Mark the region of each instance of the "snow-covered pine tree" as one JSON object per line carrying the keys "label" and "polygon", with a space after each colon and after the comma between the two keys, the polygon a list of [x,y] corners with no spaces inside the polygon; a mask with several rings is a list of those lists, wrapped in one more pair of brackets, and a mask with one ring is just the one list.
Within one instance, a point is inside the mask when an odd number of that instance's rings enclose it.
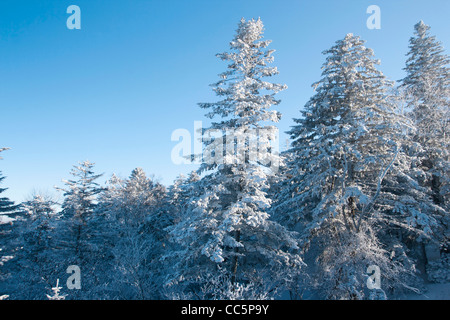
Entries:
{"label": "snow-covered pine tree", "polygon": [[[304,249],[309,249],[307,262],[316,260],[318,264],[311,263],[311,279],[321,279],[315,283],[322,297],[331,298],[360,299],[366,297],[366,268],[373,264],[381,268],[386,289],[400,280],[401,276],[409,272],[407,263],[391,260],[390,253],[402,248],[400,240],[390,239],[389,247],[379,241],[379,231],[399,227],[410,228],[406,220],[414,220],[410,211],[417,213],[420,201],[411,202],[415,207],[409,211],[404,209],[401,214],[394,216],[395,206],[402,196],[402,190],[385,189],[386,180],[395,180],[398,175],[406,176],[400,161],[405,157],[402,147],[405,139],[403,128],[409,124],[396,109],[389,94],[392,84],[376,67],[380,62],[374,59],[373,51],[364,46],[364,41],[352,34],[347,34],[344,39],[336,42],[334,46],[323,52],[326,56],[321,79],[313,85],[317,93],[306,103],[300,119],[294,119],[297,124],[289,132],[293,139],[288,174],[289,178],[285,183],[286,188],[280,195],[277,202],[278,210],[289,216],[288,224],[301,232]],[[405,181],[400,187],[410,188]]]}
{"label": "snow-covered pine tree", "polygon": [[[246,285],[255,287],[255,291],[245,293],[254,298],[264,291],[272,295],[280,286],[297,272],[302,264],[301,258],[292,251],[297,249],[297,244],[292,234],[279,224],[271,220],[267,212],[271,202],[266,193],[268,186],[268,176],[275,174],[273,168],[279,159],[277,154],[270,149],[270,142],[275,140],[277,129],[272,123],[280,120],[280,113],[269,108],[280,103],[275,97],[276,93],[287,87],[263,80],[279,73],[277,68],[268,66],[273,61],[272,50],[266,49],[271,41],[263,39],[263,24],[261,20],[249,20],[241,19],[236,35],[230,43],[231,51],[216,55],[222,60],[228,62],[228,69],[220,75],[220,80],[212,85],[216,94],[224,99],[213,103],[199,103],[200,107],[208,110],[207,118],[220,118],[204,131],[204,152],[200,172],[211,172],[201,181],[205,189],[202,195],[194,199],[188,215],[172,229],[171,233],[175,241],[183,244],[184,250],[173,254],[179,256],[177,277],[185,282],[183,294],[193,293],[196,298],[229,298],[234,295],[225,289]],[[210,279],[220,276],[226,278],[230,285],[217,290]],[[264,156],[257,158],[253,157],[256,151]],[[214,135],[216,139],[209,139],[208,134]]]}
{"label": "snow-covered pine tree", "polygon": [[423,148],[419,154],[422,162],[422,166],[428,175],[428,184],[431,190],[434,202],[438,205],[448,206],[450,171],[449,157],[450,143],[450,71],[449,67],[450,59],[445,53],[441,43],[436,40],[435,36],[430,35],[430,27],[421,21],[414,26],[414,36],[410,38],[408,57],[405,68],[406,76],[401,82],[401,86],[406,89],[408,99],[408,106],[411,111],[410,115],[413,119],[417,128],[414,138]]}
{"label": "snow-covered pine tree", "polygon": [[40,297],[45,289],[50,286],[59,271],[55,264],[56,250],[55,228],[58,222],[58,216],[56,208],[56,202],[49,197],[37,194],[27,201],[22,204],[24,214],[24,218],[20,226],[20,241],[22,248],[17,256],[14,276],[15,292],[18,294],[13,298],[18,299],[36,299]]}
{"label": "snow-covered pine tree", "polygon": [[450,59],[445,53],[441,43],[437,41],[435,36],[430,35],[430,27],[421,21],[414,26],[414,35],[409,39],[410,44],[405,69],[406,77],[401,80],[401,86],[405,88],[409,97],[408,106],[412,112],[411,115],[415,121],[417,130],[415,139],[428,149],[439,149],[448,154],[450,139],[450,73],[449,65]]}
{"label": "snow-covered pine tree", "polygon": [[435,205],[443,209],[435,215],[438,225],[434,230],[436,239],[442,248],[450,246],[450,207],[449,203],[450,191],[450,73],[449,65],[450,59],[445,53],[442,45],[430,32],[430,27],[420,20],[414,27],[414,34],[409,41],[409,49],[405,68],[406,76],[401,81],[401,86],[406,92],[408,109],[416,127],[413,137],[413,141],[417,142],[419,147],[414,149],[418,164],[416,167],[422,186],[426,188]]}
{"label": "snow-covered pine tree", "polygon": [[[7,197],[0,196],[0,283],[5,283],[10,273],[5,264],[16,256],[17,252],[20,248],[20,243],[17,242],[17,238],[19,237],[19,233],[17,229],[17,220],[21,219],[22,213],[20,209],[20,205],[17,205]],[[5,179],[0,170],[0,184]],[[0,188],[0,195],[7,190],[7,188]],[[8,148],[0,148],[0,152],[10,149]],[[0,292],[1,295],[5,292]]]}
{"label": "snow-covered pine tree", "polygon": [[62,205],[61,218],[57,228],[58,236],[59,259],[54,262],[58,263],[62,274],[70,264],[79,266],[83,275],[83,281],[86,283],[81,290],[71,290],[71,298],[94,298],[96,293],[92,292],[100,282],[99,278],[103,273],[96,269],[101,267],[104,252],[101,246],[102,242],[100,236],[103,223],[102,216],[98,215],[96,210],[97,206],[97,198],[103,189],[96,181],[103,175],[94,173],[94,163],[87,161],[83,161],[73,167],[70,173],[73,177],[73,179],[63,181],[67,187],[56,189],[63,192],[64,199]]}
{"label": "snow-covered pine tree", "polygon": [[76,256],[80,257],[84,255],[83,248],[88,236],[85,232],[88,221],[93,216],[97,201],[96,200],[98,194],[103,190],[96,181],[103,174],[96,174],[93,170],[94,164],[88,161],[80,162],[80,163],[71,170],[71,175],[75,178],[71,180],[62,180],[66,185],[66,189],[60,187],[56,189],[63,191],[64,200],[62,206],[62,214],[66,222],[69,222],[69,232],[71,235],[71,244],[69,245],[74,252]]}

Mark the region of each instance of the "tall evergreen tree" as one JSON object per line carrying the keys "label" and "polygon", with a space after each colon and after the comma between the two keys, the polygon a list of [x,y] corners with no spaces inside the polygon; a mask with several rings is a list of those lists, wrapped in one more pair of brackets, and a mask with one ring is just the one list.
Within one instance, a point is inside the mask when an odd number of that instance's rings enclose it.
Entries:
{"label": "tall evergreen tree", "polygon": [[[426,176],[425,183],[430,188],[430,192],[435,204],[446,207],[448,212],[448,202],[450,187],[450,165],[449,161],[450,139],[450,71],[449,67],[450,59],[445,53],[441,43],[437,41],[435,36],[430,35],[430,27],[421,21],[414,26],[414,36],[410,38],[408,57],[405,68],[406,76],[401,82],[401,86],[406,89],[408,100],[408,106],[411,111],[410,115],[413,119],[417,128],[413,139],[421,145],[418,155]],[[449,222],[447,217],[446,225]]]}
{"label": "tall evergreen tree", "polygon": [[[450,207],[449,203],[450,189],[450,73],[449,65],[450,60],[442,45],[430,32],[430,27],[420,20],[414,27],[414,34],[409,41],[409,50],[405,67],[406,77],[401,80],[401,86],[406,92],[408,109],[416,127],[412,137],[419,147],[414,149],[417,160],[417,170],[421,175],[420,184],[426,188],[435,205],[443,209],[435,217],[438,222],[435,230],[435,238],[443,250],[450,246]],[[449,267],[448,262],[444,269]]]}
{"label": "tall evergreen tree", "polygon": [[[273,61],[272,54],[275,50],[267,50],[270,40],[263,40],[263,24],[261,20],[248,20],[242,19],[234,38],[230,43],[231,51],[217,55],[221,60],[229,62],[228,69],[220,75],[220,80],[212,85],[216,94],[224,99],[213,103],[201,103],[200,107],[209,110],[206,116],[213,119],[218,117],[221,121],[213,122],[209,128],[204,130],[204,144],[203,161],[200,172],[211,172],[204,180],[205,192],[193,201],[190,214],[171,231],[175,240],[184,244],[184,251],[179,253],[180,259],[178,267],[180,277],[194,283],[201,278],[199,286],[204,285],[205,297],[209,298],[219,293],[228,298],[230,293],[223,288],[222,292],[211,289],[212,283],[203,277],[215,278],[219,273],[228,280],[231,288],[244,284],[251,285],[260,285],[260,294],[266,285],[273,291],[281,284],[283,275],[289,278],[289,273],[282,272],[283,267],[291,267],[292,275],[302,264],[300,257],[290,251],[297,249],[296,242],[289,231],[270,219],[267,210],[270,206],[270,200],[267,196],[268,176],[274,174],[273,168],[278,161],[278,155],[270,149],[270,141],[274,141],[277,130],[275,126],[270,124],[280,119],[280,113],[269,108],[274,105],[278,105],[280,101],[274,98],[276,93],[286,88],[286,86],[265,81],[265,78],[276,75],[278,70],[267,65]],[[255,152],[260,152],[262,157],[255,157]],[[208,134],[216,138],[209,139]],[[269,279],[274,280],[269,285]]]}
{"label": "tall evergreen tree", "polygon": [[[80,290],[73,290],[68,298],[82,298],[95,297],[95,293],[93,289],[102,281],[98,278],[102,276],[101,267],[104,251],[102,250],[100,238],[101,228],[103,224],[102,217],[98,215],[96,210],[98,201],[97,200],[99,193],[104,189],[96,182],[103,175],[94,173],[94,164],[88,161],[84,161],[73,167],[70,173],[75,178],[68,180],[63,180],[67,188],[56,188],[63,191],[64,199],[62,205],[61,219],[58,228],[58,247],[60,250],[58,263],[62,274],[69,265],[76,265],[80,268],[85,284]],[[57,278],[63,278],[63,275]]]}
{"label": "tall evergreen tree", "polygon": [[71,246],[76,256],[80,257],[84,254],[83,249],[85,242],[89,236],[86,232],[86,227],[88,222],[93,216],[96,205],[96,197],[103,190],[96,181],[103,174],[97,174],[93,171],[94,163],[85,160],[71,170],[71,175],[75,178],[71,180],[63,180],[68,189],[58,189],[63,191],[64,200],[62,206],[64,219],[69,222],[70,226],[69,232],[72,234],[71,241]]}
{"label": "tall evergreen tree", "polygon": [[[428,216],[419,210],[420,200],[412,200],[413,209],[402,207],[401,214],[395,216],[391,214],[401,202],[401,192],[396,194],[393,190],[385,187],[387,181],[397,181],[397,176],[407,177],[408,165],[402,148],[404,141],[404,127],[409,123],[396,111],[389,94],[392,84],[376,67],[380,62],[374,59],[373,51],[364,46],[364,41],[350,33],[325,52],[326,60],[323,66],[322,79],[313,85],[317,93],[306,103],[302,113],[303,117],[294,121],[298,124],[289,132],[293,140],[288,173],[291,178],[285,183],[286,188],[280,195],[278,212],[290,213],[287,223],[301,230],[303,246],[312,251],[310,255],[317,256],[318,266],[312,272],[323,280],[317,286],[328,298],[366,298],[365,273],[369,264],[378,265],[386,279],[397,280],[407,270],[407,264],[390,260],[390,252],[400,241],[393,241],[388,247],[381,244],[379,237],[380,230],[403,224],[408,229],[407,216],[413,222],[420,220],[425,229],[429,225]],[[411,188],[405,183],[399,187]],[[406,180],[414,185],[413,179]]]}
{"label": "tall evergreen tree", "polygon": [[407,90],[408,98],[408,107],[412,110],[411,114],[417,127],[416,140],[429,149],[441,149],[447,152],[449,148],[450,122],[450,71],[449,67],[450,59],[445,53],[441,43],[437,41],[435,36],[430,35],[430,27],[421,21],[414,26],[414,36],[410,38],[409,50],[405,67],[406,77],[401,80],[401,86]]}

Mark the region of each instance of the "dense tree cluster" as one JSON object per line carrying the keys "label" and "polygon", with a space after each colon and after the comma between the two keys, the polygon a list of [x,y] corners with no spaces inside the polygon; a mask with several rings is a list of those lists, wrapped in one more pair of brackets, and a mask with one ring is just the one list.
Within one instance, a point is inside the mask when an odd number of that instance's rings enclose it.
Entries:
{"label": "dense tree cluster", "polygon": [[[396,299],[428,281],[450,282],[449,249],[450,226],[449,213],[449,111],[450,81],[447,57],[441,45],[422,21],[415,25],[404,70],[407,76],[397,83],[388,80],[378,67],[380,63],[362,39],[350,33],[326,50],[321,79],[313,84],[315,93],[301,110],[290,131],[291,147],[279,155],[272,146],[281,114],[273,108],[281,102],[274,96],[288,87],[266,80],[279,72],[272,66],[274,50],[267,49],[271,42],[263,38],[263,21],[242,19],[228,51],[217,56],[229,66],[212,87],[220,101],[199,104],[213,122],[204,131],[215,135],[203,139],[203,155],[192,155],[202,161],[199,169],[186,177],[181,175],[168,188],[148,176],[141,168],[135,168],[127,179],[113,175],[103,187],[91,161],[81,162],[71,170],[72,179],[66,180],[61,204],[39,194],[18,206],[7,198],[0,198],[0,296],[12,299],[277,299],[281,298],[352,299]],[[78,266],[81,273],[81,288],[71,290],[65,286],[68,266]],[[370,286],[373,267],[380,271],[381,286]]]}

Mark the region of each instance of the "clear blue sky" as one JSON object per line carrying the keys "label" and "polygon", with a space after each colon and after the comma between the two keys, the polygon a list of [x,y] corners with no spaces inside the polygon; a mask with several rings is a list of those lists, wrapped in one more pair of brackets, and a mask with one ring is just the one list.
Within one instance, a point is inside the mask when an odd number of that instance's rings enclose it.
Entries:
{"label": "clear blue sky", "polygon": [[[194,120],[204,120],[204,110],[197,108],[197,103],[217,100],[209,86],[226,67],[214,54],[226,51],[241,17],[262,19],[266,27],[265,38],[273,40],[271,48],[276,50],[274,63],[281,73],[274,80],[290,87],[279,95],[282,102],[277,109],[284,115],[279,127],[283,133],[293,124],[292,117],[299,117],[299,111],[312,94],[311,84],[319,79],[324,58],[321,52],[349,33],[360,35],[381,61],[381,70],[393,81],[403,77],[403,68],[413,25],[422,19],[447,49],[450,45],[450,0],[341,0],[337,1],[267,0],[128,0],[58,0],[50,1],[0,0],[0,147],[11,147],[1,155],[0,169],[6,177],[2,187],[9,187],[6,195],[19,202],[27,198],[33,190],[51,192],[54,185],[62,186],[61,179],[68,178],[71,167],[79,161],[88,160],[96,163],[96,170],[107,178],[114,172],[126,178],[134,167],[141,167],[149,174],[153,174],[165,184],[170,184],[177,175],[191,171],[195,166],[176,166],[171,161],[171,150],[177,143],[171,141],[171,133],[179,127],[193,131]],[[81,7],[81,30],[70,30],[66,28],[67,8],[71,3]],[[368,30],[366,8],[373,3],[381,8],[381,30]]]}

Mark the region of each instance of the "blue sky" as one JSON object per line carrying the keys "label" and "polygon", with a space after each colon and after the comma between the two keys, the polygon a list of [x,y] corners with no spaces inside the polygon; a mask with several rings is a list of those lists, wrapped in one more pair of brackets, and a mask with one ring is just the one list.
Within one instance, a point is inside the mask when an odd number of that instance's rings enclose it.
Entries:
{"label": "blue sky", "polygon": [[[266,26],[265,38],[273,40],[270,47],[276,50],[274,63],[281,73],[272,80],[289,85],[288,89],[277,96],[283,101],[277,108],[284,116],[278,126],[283,133],[293,124],[292,118],[299,116],[299,111],[313,93],[311,84],[319,79],[324,58],[321,52],[349,33],[358,34],[381,60],[380,69],[392,80],[401,79],[410,37],[415,23],[422,19],[447,49],[450,44],[450,1],[446,0],[369,0],[312,1],[294,0],[226,0],[129,0],[94,0],[48,1],[0,0],[0,146],[12,149],[3,153],[0,169],[7,177],[2,186],[10,188],[5,194],[15,201],[23,201],[34,191],[53,194],[53,185],[62,186],[61,179],[68,178],[71,167],[79,161],[88,160],[95,162],[97,171],[109,178],[112,172],[126,178],[134,167],[141,167],[167,185],[180,173],[187,173],[196,166],[172,164],[170,151],[178,143],[170,141],[174,129],[185,128],[192,132],[195,119],[206,121],[197,103],[217,100],[209,86],[227,66],[214,55],[227,50],[240,18],[261,18]],[[367,7],[374,4],[381,8],[381,30],[370,30],[366,27]],[[67,7],[73,4],[81,8],[81,30],[70,30],[66,27]],[[282,133],[281,140],[287,139]]]}

